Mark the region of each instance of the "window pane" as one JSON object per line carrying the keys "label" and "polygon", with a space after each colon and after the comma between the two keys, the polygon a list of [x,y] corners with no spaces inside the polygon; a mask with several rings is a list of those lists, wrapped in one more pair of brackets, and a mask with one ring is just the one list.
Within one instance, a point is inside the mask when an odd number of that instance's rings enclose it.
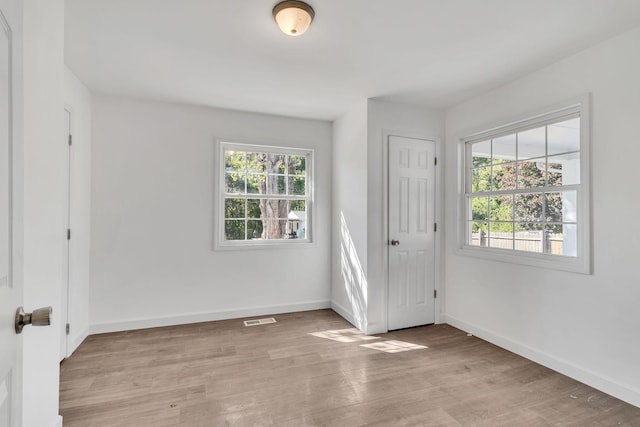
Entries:
{"label": "window pane", "polygon": [[235,172],[225,172],[225,192],[228,193],[243,194],[245,191],[245,175],[241,173]]}
{"label": "window pane", "polygon": [[285,177],[282,175],[277,175],[269,174],[267,182],[267,194],[271,194],[275,195],[280,194],[285,194],[286,192],[285,181]]}
{"label": "window pane", "polygon": [[547,172],[548,186],[576,185],[580,183],[580,153],[573,153],[571,154],[567,154],[548,157],[547,168]]}
{"label": "window pane", "polygon": [[236,171],[244,172],[245,168],[245,154],[247,153],[242,152],[238,152],[229,150],[225,150],[225,171],[229,172]]}
{"label": "window pane", "polygon": [[290,204],[290,208],[287,219],[287,224],[286,226],[288,238],[305,238],[306,230],[306,211],[304,201],[292,201]]}
{"label": "window pane", "polygon": [[516,188],[516,167],[515,163],[506,163],[504,164],[494,165],[492,170],[493,176],[493,190],[512,190]]}
{"label": "window pane", "polygon": [[225,220],[225,240],[245,240],[245,220]]}
{"label": "window pane", "polygon": [[290,203],[290,211],[297,211],[306,212],[306,201],[302,200],[291,200]]}
{"label": "window pane", "polygon": [[480,142],[471,144],[472,156],[472,167],[475,168],[485,166],[491,164],[491,140],[487,141]]}
{"label": "window pane", "polygon": [[275,239],[283,239],[287,238],[286,233],[286,225],[289,208],[289,201],[280,199],[269,199],[264,202],[265,203],[263,215],[263,238],[272,240]]}
{"label": "window pane", "polygon": [[266,194],[266,178],[264,174],[248,174],[247,177],[247,194]]}
{"label": "window pane", "polygon": [[300,175],[306,175],[306,156],[289,156],[289,174]]}
{"label": "window pane", "polygon": [[471,219],[476,221],[480,220],[485,221],[488,219],[488,200],[489,200],[487,196],[483,196],[481,197],[473,197],[469,200],[471,200]]}
{"label": "window pane", "polygon": [[245,199],[225,199],[225,219],[245,219]]}
{"label": "window pane", "polygon": [[545,186],[545,165],[544,158],[540,160],[532,161],[526,161],[518,162],[518,171],[517,176],[518,182],[517,184],[519,189],[523,189],[540,188]]}
{"label": "window pane", "polygon": [[487,238],[488,224],[485,222],[469,222],[469,244],[475,246],[487,246]]}
{"label": "window pane", "polygon": [[568,223],[577,223],[577,191],[566,191],[562,193],[563,201],[563,222]]}
{"label": "window pane", "polygon": [[251,152],[247,152],[246,155],[247,170],[249,173],[258,174],[265,172],[265,155],[260,153]]}
{"label": "window pane", "polygon": [[494,138],[492,142],[492,148],[493,162],[494,164],[508,162],[516,160],[516,137],[515,133],[497,138]]}
{"label": "window pane", "polygon": [[545,127],[540,127],[521,132],[518,133],[518,159],[526,159],[538,157],[544,157],[546,153],[545,148]]}
{"label": "window pane", "polygon": [[283,239],[287,238],[286,232],[286,228],[287,218],[271,218],[263,220],[263,227],[266,227],[263,231],[263,237],[270,240]]}
{"label": "window pane", "polygon": [[264,202],[264,209],[262,213],[261,219],[270,219],[285,218],[289,209],[288,202],[287,200],[275,199],[266,199]]}
{"label": "window pane", "polygon": [[490,222],[489,225],[490,229],[489,238],[489,246],[491,247],[505,249],[513,249],[513,223],[509,222]]}
{"label": "window pane", "polygon": [[555,224],[557,225],[547,226],[546,231],[547,242],[546,245],[545,252],[551,254],[573,257],[577,257],[577,225],[573,224]]}
{"label": "window pane", "polygon": [[306,178],[303,176],[296,176],[294,177],[290,177],[289,194],[292,195],[306,195]]}
{"label": "window pane", "polygon": [[489,191],[490,189],[491,171],[491,167],[483,167],[481,168],[477,168],[472,170],[472,192],[480,192]]}
{"label": "window pane", "polygon": [[262,217],[261,212],[261,203],[265,203],[264,202],[263,200],[255,199],[248,199],[247,202],[247,218],[259,219]]}
{"label": "window pane", "polygon": [[268,163],[267,165],[269,173],[273,173],[284,174],[287,169],[287,155],[270,154],[267,155],[268,159]]}
{"label": "window pane", "polygon": [[253,240],[257,240],[262,238],[262,233],[263,229],[262,220],[247,220],[247,231],[248,239]]}
{"label": "window pane", "polygon": [[550,254],[561,255],[563,250],[562,225],[558,224],[556,225],[549,225],[545,227],[544,239],[544,253]]}
{"label": "window pane", "polygon": [[543,253],[543,226],[538,223],[520,223],[516,225],[515,234],[515,250],[539,253]]}
{"label": "window pane", "polygon": [[515,194],[515,205],[514,212],[515,220],[521,222],[542,222],[543,214],[543,193],[529,193],[527,194]]}
{"label": "window pane", "polygon": [[545,222],[553,222],[558,223],[562,222],[562,217],[563,203],[561,193],[557,192],[558,193],[545,193]]}
{"label": "window pane", "polygon": [[577,206],[577,191],[567,191],[563,192],[545,193],[545,221],[554,223],[569,222],[576,222],[577,218],[576,206]]}
{"label": "window pane", "polygon": [[492,196],[490,199],[489,209],[490,213],[490,221],[513,221],[513,195],[505,195],[503,196]]}
{"label": "window pane", "polygon": [[548,155],[571,152],[580,150],[580,117],[549,125],[547,126],[548,150]]}

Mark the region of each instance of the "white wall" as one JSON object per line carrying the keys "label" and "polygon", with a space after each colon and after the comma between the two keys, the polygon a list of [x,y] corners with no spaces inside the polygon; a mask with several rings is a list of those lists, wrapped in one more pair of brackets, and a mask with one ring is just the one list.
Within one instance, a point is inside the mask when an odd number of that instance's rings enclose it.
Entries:
{"label": "white wall", "polygon": [[333,227],[332,306],[336,311],[360,329],[370,334],[387,331],[386,280],[386,254],[387,246],[386,225],[384,221],[386,207],[384,178],[386,163],[384,132],[392,132],[401,135],[441,140],[444,133],[444,112],[421,107],[391,103],[367,99],[366,103],[356,105],[334,122],[333,199],[334,222]]}
{"label": "white wall", "polygon": [[[638,338],[640,288],[640,273],[637,266],[640,243],[640,227],[635,223],[640,206],[637,183],[637,160],[640,156],[637,123],[640,111],[640,28],[584,51],[512,83],[450,109],[446,117],[447,134],[446,197],[447,217],[452,219],[447,225],[446,280],[446,317],[448,322],[639,406],[640,400],[640,342]],[[582,275],[464,257],[456,253],[456,217],[459,192],[458,138],[468,132],[542,108],[588,92],[592,93],[592,180],[594,275]]]}
{"label": "white wall", "polygon": [[70,165],[71,172],[70,227],[72,231],[72,237],[69,248],[69,294],[68,321],[70,325],[67,348],[67,356],[71,354],[89,334],[89,291],[90,269],[90,223],[91,187],[91,93],[66,66],[65,68],[64,83],[65,106],[71,110],[72,116],[71,130],[73,137]]}
{"label": "white wall", "polygon": [[27,427],[54,426],[59,422],[58,414],[60,331],[55,325],[60,325],[60,297],[62,288],[63,264],[63,253],[66,243],[64,220],[65,146],[63,136],[63,89],[64,71],[63,56],[64,34],[64,0],[26,0],[24,4],[24,245],[24,308],[28,311],[45,306],[53,306],[52,327],[29,327],[23,333],[23,425]]}
{"label": "white wall", "polygon": [[[92,169],[90,322],[92,333],[98,332],[328,307],[330,295],[330,243],[331,123],[128,99],[95,95],[92,106]],[[314,149],[316,213],[314,245],[239,251],[212,251],[214,185],[217,167],[213,164],[215,137],[238,138],[258,143]]]}
{"label": "white wall", "polygon": [[333,168],[332,195],[333,212],[332,237],[332,272],[331,305],[333,309],[362,331],[366,329],[367,283],[366,277],[367,219],[367,194],[365,190],[367,186],[367,104],[364,100],[357,104],[333,123],[333,155],[332,164]]}
{"label": "white wall", "polygon": [[444,112],[423,107],[391,103],[374,100],[368,100],[367,138],[368,142],[367,159],[368,170],[367,191],[367,263],[368,267],[367,274],[369,294],[368,305],[367,333],[372,334],[387,331],[387,311],[386,288],[387,262],[386,257],[388,236],[386,232],[387,224],[384,223],[387,204],[384,193],[387,163],[386,151],[387,147],[384,137],[384,132],[391,132],[398,135],[431,139],[440,142],[444,133]]}

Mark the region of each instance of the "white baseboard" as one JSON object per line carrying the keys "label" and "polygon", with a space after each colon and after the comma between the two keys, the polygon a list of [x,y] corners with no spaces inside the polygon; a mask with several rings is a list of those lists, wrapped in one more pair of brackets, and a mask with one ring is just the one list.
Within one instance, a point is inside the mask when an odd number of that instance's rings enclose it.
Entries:
{"label": "white baseboard", "polygon": [[56,420],[55,421],[52,425],[52,427],[63,427],[63,417],[60,415],[58,415]]}
{"label": "white baseboard", "polygon": [[89,334],[89,327],[86,327],[85,329],[81,331],[81,333],[72,339],[68,344],[68,349],[67,347],[68,352],[67,357],[70,357],[72,354],[88,336]]}
{"label": "white baseboard", "polygon": [[330,308],[346,320],[353,325],[357,327],[355,319],[351,310],[346,309],[345,307],[335,301],[332,300],[330,303]]}
{"label": "white baseboard", "polygon": [[635,406],[640,407],[640,389],[581,367],[567,361],[495,333],[472,325],[464,321],[448,315],[442,315],[442,321],[496,345],[565,375],[606,393]]}
{"label": "white baseboard", "polygon": [[383,334],[388,332],[386,325],[384,325],[376,323],[367,323],[366,331],[365,334],[368,335]]}
{"label": "white baseboard", "polygon": [[330,308],[354,326],[362,332],[369,335],[379,333],[383,333],[387,330],[382,330],[370,324],[365,324],[364,321],[356,319],[352,311],[337,302],[332,300]]}
{"label": "white baseboard", "polygon": [[90,334],[96,334],[141,329],[160,327],[203,322],[232,319],[274,314],[314,310],[332,308],[329,300],[267,306],[261,307],[241,308],[233,310],[193,313],[161,317],[132,319],[114,322],[108,322],[92,324],[89,330]]}

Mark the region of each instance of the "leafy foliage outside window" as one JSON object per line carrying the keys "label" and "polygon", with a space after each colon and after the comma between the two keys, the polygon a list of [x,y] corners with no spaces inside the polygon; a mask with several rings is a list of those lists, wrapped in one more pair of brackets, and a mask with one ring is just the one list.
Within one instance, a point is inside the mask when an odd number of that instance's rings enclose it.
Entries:
{"label": "leafy foliage outside window", "polygon": [[308,168],[310,153],[285,149],[281,152],[263,151],[256,146],[249,146],[245,149],[237,145],[224,146],[223,154],[224,168],[224,190],[223,194],[224,214],[224,240],[233,241],[300,239],[307,239],[308,217],[307,212],[310,200]]}
{"label": "leafy foliage outside window", "polygon": [[562,118],[531,128],[519,130],[507,135],[498,135],[480,140],[467,142],[467,203],[468,245],[534,252],[575,257],[577,248],[577,199],[580,181],[580,116]]}

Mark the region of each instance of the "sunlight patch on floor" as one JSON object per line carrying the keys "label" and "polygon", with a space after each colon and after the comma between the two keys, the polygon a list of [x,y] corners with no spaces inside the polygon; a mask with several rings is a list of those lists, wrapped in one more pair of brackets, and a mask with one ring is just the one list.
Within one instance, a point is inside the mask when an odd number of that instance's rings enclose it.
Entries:
{"label": "sunlight patch on floor", "polygon": [[390,341],[385,341],[368,344],[362,344],[361,347],[364,347],[385,352],[390,353],[397,353],[407,351],[421,349],[425,349],[429,347],[395,340],[388,340]]}
{"label": "sunlight patch on floor", "polygon": [[368,336],[363,334],[362,332],[355,328],[348,328],[350,329],[332,330],[327,331],[310,333],[310,335],[331,340],[345,343],[377,339],[380,337]]}

